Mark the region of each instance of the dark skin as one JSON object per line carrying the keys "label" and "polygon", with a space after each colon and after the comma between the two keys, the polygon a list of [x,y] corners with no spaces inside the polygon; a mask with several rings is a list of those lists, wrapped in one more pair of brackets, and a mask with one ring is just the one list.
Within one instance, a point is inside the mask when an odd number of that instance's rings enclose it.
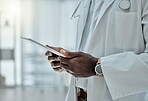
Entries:
{"label": "dark skin", "polygon": [[59,71],[61,72],[65,70],[66,71],[76,77],[87,77],[94,76],[96,74],[94,70],[95,67],[97,62],[98,62],[98,58],[96,58],[89,54],[82,52],[70,52],[62,48],[49,46],[47,45],[48,47],[52,48],[61,53],[66,57],[60,57],[48,51],[47,51],[45,55],[48,56],[48,60],[50,61],[51,65],[55,71]]}

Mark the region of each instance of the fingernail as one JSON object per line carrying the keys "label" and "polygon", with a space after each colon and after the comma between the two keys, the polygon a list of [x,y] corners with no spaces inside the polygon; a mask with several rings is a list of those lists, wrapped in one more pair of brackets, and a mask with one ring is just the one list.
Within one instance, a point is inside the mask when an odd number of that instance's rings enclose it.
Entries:
{"label": "fingernail", "polygon": [[61,49],[60,52],[61,53],[65,54],[67,52],[63,49]]}
{"label": "fingernail", "polygon": [[65,69],[60,69],[59,72],[63,72],[64,70]]}
{"label": "fingernail", "polygon": [[49,56],[52,56],[52,53],[49,53]]}
{"label": "fingernail", "polygon": [[57,57],[57,61],[58,59],[60,62],[61,58],[62,57]]}

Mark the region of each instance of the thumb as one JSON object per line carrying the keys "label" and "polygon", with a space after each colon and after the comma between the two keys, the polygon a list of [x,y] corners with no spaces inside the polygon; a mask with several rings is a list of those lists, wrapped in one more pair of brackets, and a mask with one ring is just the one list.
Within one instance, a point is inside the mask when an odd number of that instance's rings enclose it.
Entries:
{"label": "thumb", "polygon": [[46,46],[55,50],[59,52],[60,52],[60,49],[62,48],[58,47],[55,47],[47,45]]}
{"label": "thumb", "polygon": [[64,49],[61,49],[60,52],[62,54],[66,57],[69,58],[73,58],[77,56],[78,56],[78,52],[71,52]]}

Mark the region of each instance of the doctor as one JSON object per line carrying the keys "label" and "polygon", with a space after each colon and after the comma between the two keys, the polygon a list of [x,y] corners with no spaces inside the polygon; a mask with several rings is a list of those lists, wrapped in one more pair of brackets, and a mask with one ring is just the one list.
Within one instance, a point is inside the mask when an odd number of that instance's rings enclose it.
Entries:
{"label": "doctor", "polygon": [[73,75],[67,96],[65,101],[148,101],[148,0],[80,0],[72,16],[72,21],[78,21],[77,34],[77,52],[70,52],[62,48],[52,47],[60,52],[65,55],[65,58],[56,56],[56,55],[49,52],[45,53],[48,55],[48,59],[51,63],[54,69],[60,71],[66,70],[69,73]]}

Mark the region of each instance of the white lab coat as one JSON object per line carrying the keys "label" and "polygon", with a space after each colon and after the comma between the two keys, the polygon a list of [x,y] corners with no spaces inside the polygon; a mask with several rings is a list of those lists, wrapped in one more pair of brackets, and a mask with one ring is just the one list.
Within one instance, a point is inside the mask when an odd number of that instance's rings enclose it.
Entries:
{"label": "white lab coat", "polygon": [[[106,0],[98,16],[98,19],[95,28],[90,35],[87,41],[87,47],[85,51],[86,52],[96,57],[101,58],[101,64],[104,76],[105,77],[99,77],[95,76],[87,78],[83,78],[79,79],[79,78],[72,77],[70,86],[69,91],[66,98],[66,101],[76,101],[76,92],[75,87],[76,85],[83,88],[87,90],[88,96],[88,101],[148,101],[148,0],[130,0],[131,4],[131,7],[129,11],[125,11],[119,8],[120,0]],[[83,37],[83,30],[85,26],[86,21],[89,7],[90,0],[80,0],[79,4],[73,15],[74,18],[73,21],[78,21],[78,29],[77,34],[78,32],[77,43],[77,49],[79,49],[80,44]],[[79,84],[76,83],[79,81]]]}

